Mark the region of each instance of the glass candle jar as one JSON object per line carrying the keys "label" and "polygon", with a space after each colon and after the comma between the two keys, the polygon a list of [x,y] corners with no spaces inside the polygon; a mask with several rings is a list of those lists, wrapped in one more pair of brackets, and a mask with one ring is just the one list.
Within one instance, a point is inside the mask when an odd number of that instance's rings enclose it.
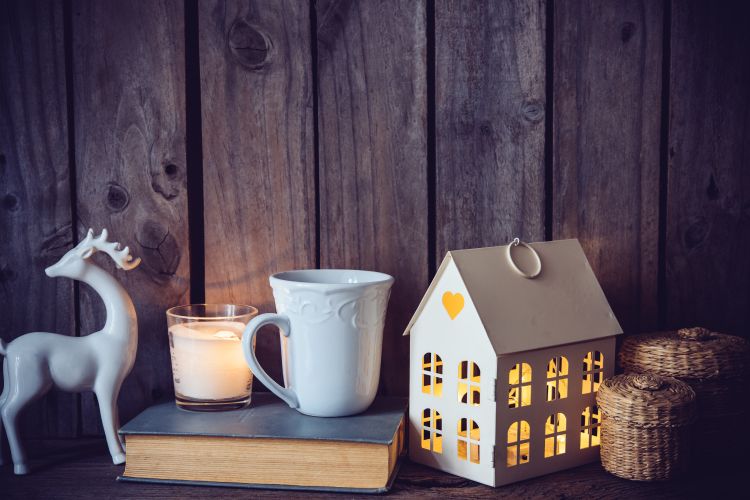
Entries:
{"label": "glass candle jar", "polygon": [[168,330],[176,403],[181,408],[200,411],[212,411],[242,408],[250,403],[253,375],[244,358],[241,346],[241,339],[245,326],[258,312],[256,308],[244,305],[220,304],[196,304],[173,307],[167,311]]}

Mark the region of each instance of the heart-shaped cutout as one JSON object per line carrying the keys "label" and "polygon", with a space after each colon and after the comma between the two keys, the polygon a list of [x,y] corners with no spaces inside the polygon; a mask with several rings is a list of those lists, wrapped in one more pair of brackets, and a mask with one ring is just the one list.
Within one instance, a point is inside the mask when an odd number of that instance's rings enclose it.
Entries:
{"label": "heart-shaped cutout", "polygon": [[455,319],[464,307],[464,297],[459,293],[453,293],[448,291],[443,294],[442,299],[442,303],[448,314],[451,319]]}

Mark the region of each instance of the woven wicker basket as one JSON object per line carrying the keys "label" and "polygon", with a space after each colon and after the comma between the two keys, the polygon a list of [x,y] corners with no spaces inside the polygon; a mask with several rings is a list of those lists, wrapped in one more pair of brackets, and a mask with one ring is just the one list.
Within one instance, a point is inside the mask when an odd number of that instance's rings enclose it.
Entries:
{"label": "woven wicker basket", "polygon": [[631,336],[625,339],[619,354],[620,365],[626,373],[649,373],[678,378],[691,386],[697,395],[698,420],[696,427],[696,456],[702,464],[714,463],[718,457],[726,458],[728,454],[739,454],[746,432],[738,427],[747,416],[749,396],[747,378],[750,373],[750,343],[744,339],[699,328],[683,328],[677,331],[663,332]]}
{"label": "woven wicker basket", "polygon": [[646,481],[669,479],[685,471],[688,465],[689,441],[689,432],[695,417],[695,393],[688,385],[674,378],[643,374],[624,374],[605,380],[602,384],[597,395],[597,403],[602,414],[601,431],[601,461],[606,470],[622,478]]}

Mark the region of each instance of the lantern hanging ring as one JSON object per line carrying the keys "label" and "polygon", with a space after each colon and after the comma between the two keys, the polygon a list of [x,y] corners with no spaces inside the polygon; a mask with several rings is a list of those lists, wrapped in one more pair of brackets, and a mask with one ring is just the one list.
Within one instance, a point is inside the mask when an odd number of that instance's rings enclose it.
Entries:
{"label": "lantern hanging ring", "polygon": [[[517,237],[512,240],[512,242],[507,246],[506,257],[512,269],[525,278],[529,279],[533,279],[539,276],[542,269],[542,265],[540,257],[534,248],[522,241]],[[536,262],[536,269],[531,273],[526,273],[518,267],[513,259],[512,252],[512,247],[516,247],[520,245],[524,247],[532,253]]]}

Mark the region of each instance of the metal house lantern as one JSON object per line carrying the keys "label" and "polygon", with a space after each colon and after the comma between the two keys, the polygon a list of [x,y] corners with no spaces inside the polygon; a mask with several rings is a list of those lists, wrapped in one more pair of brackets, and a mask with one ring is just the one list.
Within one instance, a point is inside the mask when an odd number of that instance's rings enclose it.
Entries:
{"label": "metal house lantern", "polygon": [[404,333],[410,336],[410,361],[409,406],[410,458],[414,461],[492,486],[498,486],[595,461],[599,458],[601,413],[596,405],[596,394],[604,378],[614,374],[615,336],[623,333],[577,239],[528,244],[517,241],[505,246],[453,251],[447,254]]}

